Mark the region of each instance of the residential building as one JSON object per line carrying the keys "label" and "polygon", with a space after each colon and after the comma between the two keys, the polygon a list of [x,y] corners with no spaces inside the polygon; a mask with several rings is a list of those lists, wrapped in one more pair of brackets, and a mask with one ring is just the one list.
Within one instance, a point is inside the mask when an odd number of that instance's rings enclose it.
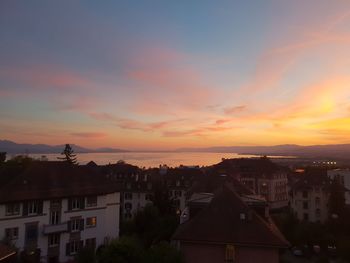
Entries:
{"label": "residential building", "polygon": [[328,211],[329,191],[330,182],[324,172],[320,170],[318,171],[306,171],[306,173],[300,176],[299,180],[291,187],[291,196],[290,205],[292,210],[295,214],[298,219],[302,221],[315,222],[323,223],[327,220],[329,215]]}
{"label": "residential building", "polygon": [[264,196],[269,205],[270,209],[280,209],[288,206],[288,171],[287,169],[276,164],[266,157],[260,158],[252,158],[230,159],[225,159],[220,163],[213,167],[218,170],[237,178],[245,185],[255,192],[257,195]]}
{"label": "residential building", "polygon": [[350,205],[350,170],[348,169],[336,169],[332,170],[328,170],[327,173],[328,177],[332,180],[338,180],[345,188],[345,203],[346,205]]}
{"label": "residential building", "polygon": [[6,239],[19,249],[21,257],[29,257],[35,262],[65,262],[72,259],[82,247],[88,247],[94,249],[119,236],[119,231],[120,194],[117,185],[109,183],[97,170],[87,166],[70,165],[64,162],[34,162],[0,188],[0,239]]}
{"label": "residential building", "polygon": [[279,249],[287,248],[289,244],[284,238],[277,228],[270,219],[268,215],[262,216],[249,206],[235,191],[232,187],[225,184],[213,193],[198,193],[193,195],[189,202],[189,212],[187,220],[182,220],[182,224],[178,228],[172,238],[184,256],[185,262],[190,263],[200,262],[204,263],[215,262],[222,263],[226,262],[249,263],[257,262],[262,263],[279,263]]}

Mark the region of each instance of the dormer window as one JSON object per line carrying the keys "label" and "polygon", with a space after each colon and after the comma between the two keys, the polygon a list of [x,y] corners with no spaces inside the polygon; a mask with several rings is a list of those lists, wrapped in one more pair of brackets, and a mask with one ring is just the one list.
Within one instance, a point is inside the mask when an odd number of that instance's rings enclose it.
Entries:
{"label": "dormer window", "polygon": [[246,214],[244,213],[240,213],[240,218],[242,221],[246,220]]}
{"label": "dormer window", "polygon": [[235,249],[234,245],[230,244],[231,245],[226,245],[225,256],[225,262],[234,262],[235,258]]}
{"label": "dormer window", "polygon": [[6,207],[6,216],[8,216],[19,215],[20,211],[20,204],[18,203],[10,203],[12,204],[7,204]]}
{"label": "dormer window", "polygon": [[73,210],[84,209],[85,207],[85,198],[83,197],[74,197],[76,198],[72,198],[68,200],[68,210]]}

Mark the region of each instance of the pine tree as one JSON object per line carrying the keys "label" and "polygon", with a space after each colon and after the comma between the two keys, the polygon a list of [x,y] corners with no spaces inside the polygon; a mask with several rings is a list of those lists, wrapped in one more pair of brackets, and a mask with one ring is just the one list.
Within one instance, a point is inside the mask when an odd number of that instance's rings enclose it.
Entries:
{"label": "pine tree", "polygon": [[63,160],[71,164],[78,164],[77,161],[76,155],[75,155],[73,150],[71,146],[68,144],[66,144],[64,149],[62,153],[60,154],[64,156],[62,157],[58,157],[58,159]]}

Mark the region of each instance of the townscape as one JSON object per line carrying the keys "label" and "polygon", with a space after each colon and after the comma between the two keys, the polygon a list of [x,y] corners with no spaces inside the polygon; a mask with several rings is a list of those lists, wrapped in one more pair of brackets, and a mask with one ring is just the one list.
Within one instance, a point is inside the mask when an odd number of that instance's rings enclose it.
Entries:
{"label": "townscape", "polygon": [[348,223],[350,212],[348,207],[350,203],[350,170],[346,167],[338,167],[335,162],[314,162],[284,166],[267,157],[253,158],[223,159],[220,163],[205,167],[193,166],[169,167],[163,164],[156,168],[142,168],[120,161],[114,164],[98,165],[92,161],[84,165],[77,164],[71,147],[67,145],[62,158],[56,161],[37,160],[21,155],[6,161],[6,153],[2,153],[0,172],[1,187],[0,192],[0,262],[102,262],[198,262],[293,262],[301,257],[308,262],[329,262],[335,260],[346,263],[350,258],[350,229]]}
{"label": "townscape", "polygon": [[115,0],[111,1],[75,0],[0,0],[0,263],[350,263],[350,0]]}

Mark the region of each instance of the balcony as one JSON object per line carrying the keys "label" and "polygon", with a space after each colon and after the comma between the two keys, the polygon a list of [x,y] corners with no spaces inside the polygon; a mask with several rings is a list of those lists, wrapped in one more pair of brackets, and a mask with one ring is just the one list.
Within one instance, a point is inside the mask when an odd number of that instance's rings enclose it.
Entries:
{"label": "balcony", "polygon": [[43,228],[43,234],[46,235],[54,233],[67,232],[68,230],[68,226],[67,222],[63,222],[63,223],[56,224],[44,225]]}

